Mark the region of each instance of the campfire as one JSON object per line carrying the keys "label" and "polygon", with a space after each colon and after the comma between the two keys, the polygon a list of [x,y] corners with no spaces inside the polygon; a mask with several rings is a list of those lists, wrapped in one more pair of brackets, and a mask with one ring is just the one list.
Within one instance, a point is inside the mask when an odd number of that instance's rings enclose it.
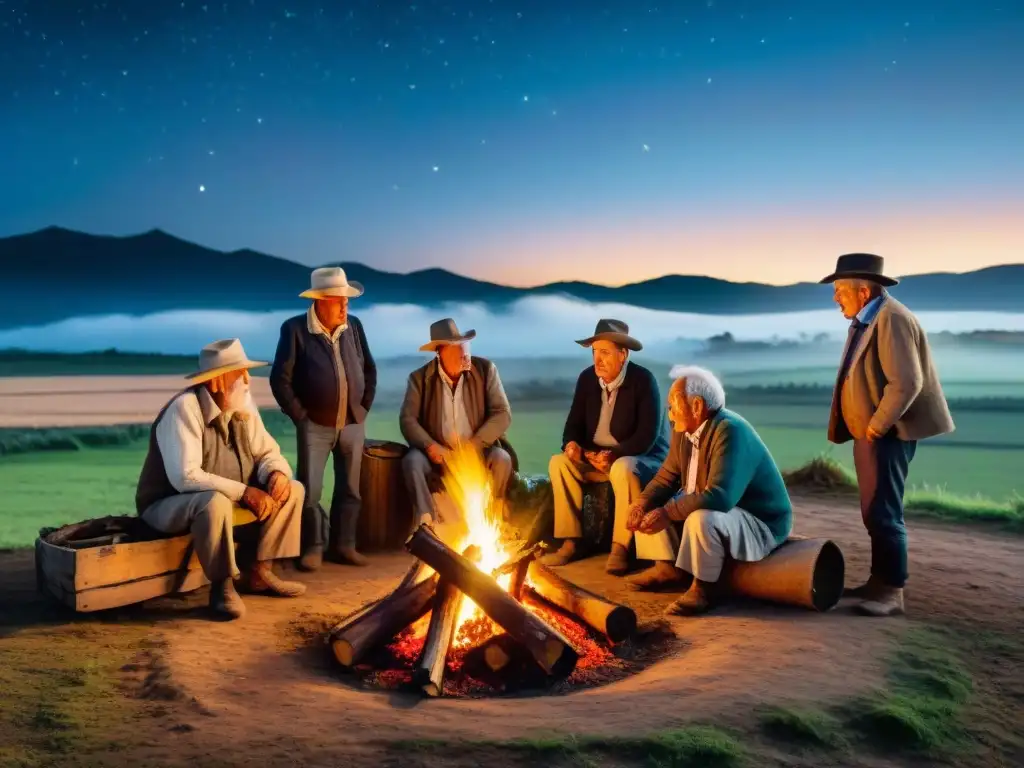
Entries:
{"label": "campfire", "polygon": [[576,671],[616,662],[614,646],[630,637],[637,629],[635,612],[571,583],[536,561],[540,549],[523,545],[505,522],[491,491],[489,473],[480,453],[470,447],[459,447],[446,465],[442,478],[445,491],[459,513],[459,521],[420,525],[407,540],[405,548],[417,558],[395,590],[344,618],[329,635],[336,660],[346,669],[377,672],[378,681],[389,687],[411,687],[433,697],[457,692],[483,687],[500,690],[547,686],[566,679]]}

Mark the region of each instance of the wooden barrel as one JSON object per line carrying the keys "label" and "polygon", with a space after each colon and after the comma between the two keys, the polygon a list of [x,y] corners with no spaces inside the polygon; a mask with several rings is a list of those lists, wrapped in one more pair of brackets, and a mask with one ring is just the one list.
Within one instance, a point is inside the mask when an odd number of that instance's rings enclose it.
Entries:
{"label": "wooden barrel", "polygon": [[401,460],[409,448],[401,443],[367,439],[365,443],[361,469],[360,485],[362,502],[357,528],[357,548],[361,551],[401,550],[413,527],[413,511],[402,475]]}

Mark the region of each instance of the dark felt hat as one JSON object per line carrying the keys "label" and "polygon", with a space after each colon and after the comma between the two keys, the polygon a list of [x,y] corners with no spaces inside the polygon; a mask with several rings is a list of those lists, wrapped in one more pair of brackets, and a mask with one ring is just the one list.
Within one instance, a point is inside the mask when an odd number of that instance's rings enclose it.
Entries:
{"label": "dark felt hat", "polygon": [[639,341],[629,335],[629,326],[624,322],[613,319],[602,319],[597,322],[594,334],[590,337],[576,342],[582,346],[589,347],[596,341],[603,340],[612,342],[620,346],[633,351],[640,351],[643,347]]}
{"label": "dark felt hat", "polygon": [[898,279],[883,275],[884,263],[883,257],[865,253],[852,253],[843,255],[838,258],[835,271],[818,282],[822,284],[832,283],[841,279],[859,279],[868,280],[884,286],[893,286],[898,284]]}

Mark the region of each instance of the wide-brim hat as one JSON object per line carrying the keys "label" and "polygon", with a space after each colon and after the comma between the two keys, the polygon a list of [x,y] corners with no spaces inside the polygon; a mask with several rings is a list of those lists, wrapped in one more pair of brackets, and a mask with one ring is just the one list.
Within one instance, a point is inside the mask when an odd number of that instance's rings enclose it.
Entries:
{"label": "wide-brim hat", "polygon": [[205,382],[232,371],[245,370],[269,365],[268,362],[252,360],[248,358],[239,339],[234,338],[216,341],[204,347],[199,353],[199,370],[184,377],[195,383]]}
{"label": "wide-brim hat", "polygon": [[424,352],[434,352],[440,346],[465,342],[474,339],[477,331],[471,329],[464,333],[460,332],[453,318],[446,318],[430,324],[430,341],[418,349]]}
{"label": "wide-brim hat", "polygon": [[884,286],[893,286],[898,284],[898,279],[884,275],[884,258],[873,254],[861,253],[852,253],[839,256],[837,262],[835,271],[819,281],[820,284],[829,284],[841,279],[859,279],[868,280]]}
{"label": "wide-brim hat", "polygon": [[629,326],[624,322],[613,319],[602,319],[597,322],[594,333],[591,337],[576,341],[580,346],[589,347],[596,341],[609,341],[632,351],[640,351],[643,347],[640,341],[629,335]]}
{"label": "wide-brim hat", "polygon": [[363,295],[364,289],[360,282],[348,280],[344,269],[340,267],[324,267],[313,270],[311,277],[311,288],[301,293],[299,297],[313,299],[340,298],[354,298]]}

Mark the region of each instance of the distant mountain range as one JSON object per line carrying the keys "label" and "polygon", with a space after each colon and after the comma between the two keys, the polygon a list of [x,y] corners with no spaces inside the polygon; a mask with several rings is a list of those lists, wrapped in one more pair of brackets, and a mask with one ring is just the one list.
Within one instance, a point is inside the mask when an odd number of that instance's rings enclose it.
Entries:
{"label": "distant mountain range", "polygon": [[[157,230],[126,237],[100,236],[52,227],[37,232],[0,239],[0,329],[49,323],[70,317],[119,313],[135,315],[178,309],[213,309],[251,311],[300,310],[306,305],[297,294],[309,285],[310,266],[246,249],[225,253],[197,245]],[[652,309],[711,314],[760,314],[831,308],[830,289],[812,282],[781,286],[732,282],[701,276],[672,275],[617,287],[580,282],[559,282],[531,288],[510,287],[469,278],[436,268],[403,274],[384,272],[363,264],[343,262],[348,276],[366,285],[365,303],[412,303],[433,307],[449,302],[481,302],[496,308],[529,296],[560,295],[594,303],[618,303]],[[905,277],[892,293],[916,310],[1024,312],[1024,264],[992,267],[962,274],[935,273]],[[825,257],[821,270],[823,274],[833,265]]]}

